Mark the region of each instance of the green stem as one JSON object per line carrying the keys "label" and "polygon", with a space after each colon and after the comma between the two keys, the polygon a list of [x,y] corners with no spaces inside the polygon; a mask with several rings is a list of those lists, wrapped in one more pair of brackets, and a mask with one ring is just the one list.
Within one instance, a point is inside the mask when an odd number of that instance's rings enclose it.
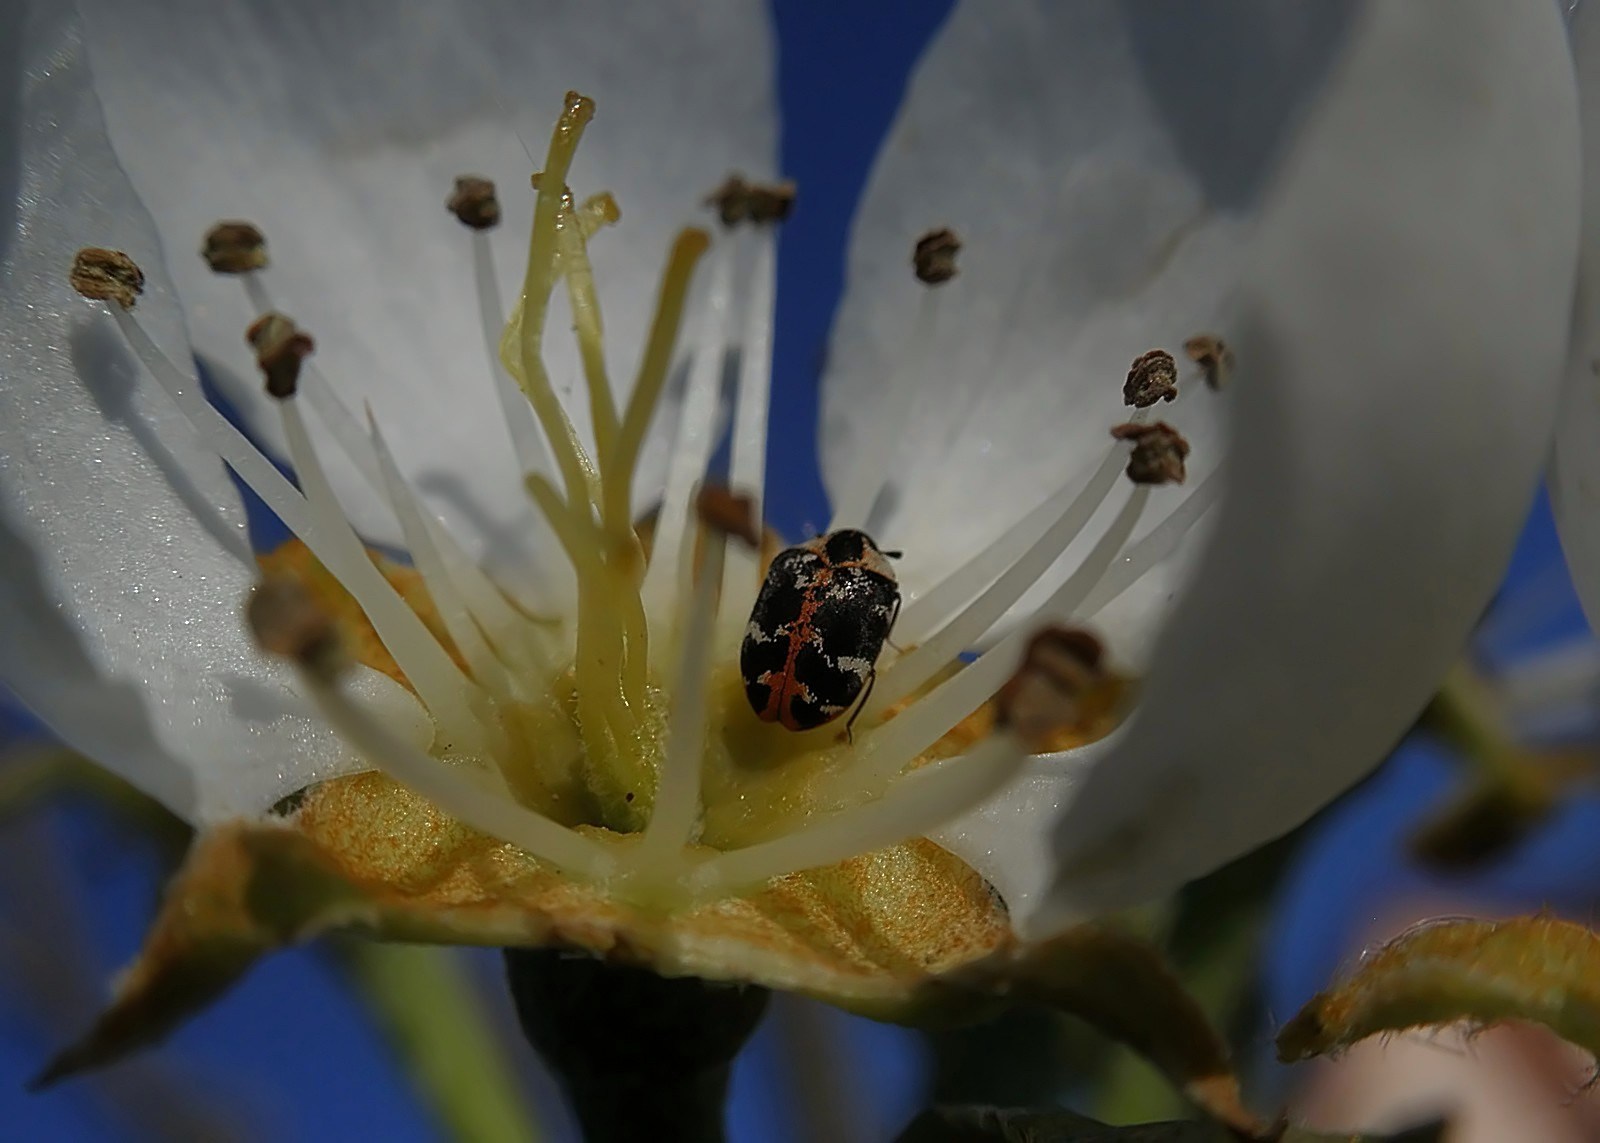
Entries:
{"label": "green stem", "polygon": [[556,950],[507,949],[505,953],[508,979],[525,1035],[562,1079],[587,1143],[720,1143],[725,1137],[724,1111],[731,1061],[754,1030],[766,1006],[768,992],[756,987],[710,983],[692,978],[664,979],[645,969],[610,964]]}
{"label": "green stem", "polygon": [[449,949],[348,940],[338,945],[339,953],[405,1067],[451,1139],[467,1143],[535,1143],[544,1137],[504,1056],[459,955]]}

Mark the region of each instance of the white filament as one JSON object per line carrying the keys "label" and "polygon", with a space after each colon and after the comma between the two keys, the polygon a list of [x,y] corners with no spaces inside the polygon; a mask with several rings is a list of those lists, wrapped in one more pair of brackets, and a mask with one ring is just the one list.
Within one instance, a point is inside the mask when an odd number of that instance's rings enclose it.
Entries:
{"label": "white filament", "polygon": [[[1017,667],[1024,644],[1035,630],[1019,628],[1007,635],[975,661],[869,735],[851,775],[859,786],[871,790],[890,780],[996,692]],[[1149,486],[1136,486],[1105,533],[1101,535],[1078,569],[1051,595],[1036,615],[1036,625],[1068,622],[1134,530],[1150,494]]]}
{"label": "white filament", "polygon": [[701,778],[705,747],[708,686],[719,590],[728,538],[718,530],[708,528],[702,565],[697,575],[690,613],[686,621],[681,665],[672,702],[664,754],[653,808],[639,853],[639,865],[646,868],[678,852],[691,841],[701,810]]}
{"label": "white filament", "polygon": [[[385,484],[378,460],[366,435],[355,416],[339,397],[326,378],[312,361],[303,362],[298,383],[298,394],[306,399],[321,421],[326,425],[344,453],[363,475],[370,487],[382,497],[385,493]],[[238,276],[257,316],[278,311],[259,271],[251,271]]]}
{"label": "white filament", "polygon": [[[734,492],[753,498],[752,515],[759,531],[764,515],[764,491],[771,378],[772,335],[776,286],[776,234],[769,226],[758,230],[755,240],[755,264],[746,300],[746,318],[740,347],[738,380],[729,465],[729,485]],[[719,644],[730,645],[742,631],[749,604],[760,581],[760,549],[735,544],[727,553],[722,583],[722,598],[729,602],[721,611]]]}
{"label": "white filament", "polygon": [[[521,671],[549,672],[548,660],[536,637],[479,567],[465,553],[456,537],[425,510],[404,479],[397,484],[357,419],[319,369],[309,362],[303,364],[298,388],[359,472],[399,517],[404,508],[396,501],[403,497],[416,503],[416,512],[442,566],[470,604],[471,613],[501,656]],[[541,450],[544,446],[528,402],[499,361],[495,344],[501,319],[490,316],[500,305],[491,262],[474,268],[488,273],[487,286],[480,275],[480,307],[494,328],[486,328],[491,369],[520,461],[529,434]],[[258,316],[277,310],[259,271],[239,276],[247,297]],[[487,239],[473,247],[488,259]],[[456,630],[451,635],[466,650]],[[407,543],[416,547],[408,532]]]}
{"label": "white filament", "polygon": [[489,700],[456,666],[426,626],[376,568],[339,507],[308,434],[294,396],[278,402],[291,457],[316,527],[325,538],[334,560],[321,559],[358,602],[384,644],[446,735],[449,747],[472,753],[487,753],[489,733],[479,714]]}
{"label": "white filament", "polygon": [[514,844],[540,860],[596,882],[606,881],[616,870],[616,859],[600,844],[525,807],[504,794],[484,789],[460,770],[433,758],[384,728],[333,684],[306,670],[300,674],[324,718],[373,765],[430,801],[462,823]]}
{"label": "white filament", "polygon": [[1080,610],[1086,618],[1096,615],[1146,574],[1171,557],[1196,523],[1216,501],[1221,491],[1221,472],[1213,472],[1192,491],[1170,514],[1123,554],[1111,567],[1085,600]]}
{"label": "white filament", "polygon": [[919,688],[987,632],[1060,557],[1101,506],[1119,476],[1118,468],[1126,458],[1126,447],[1116,447],[1048,529],[987,588],[934,635],[880,672],[872,696],[870,711],[880,712]]}
{"label": "white filament", "polygon": [[500,357],[499,346],[506,315],[499,289],[490,241],[487,232],[474,230],[471,237],[475,286],[482,336],[494,387],[519,466],[524,473],[551,471],[553,460],[529,402],[513,377],[506,371]]}
{"label": "white filament", "polygon": [[927,766],[897,780],[881,797],[866,804],[828,814],[787,835],[713,857],[696,869],[691,882],[694,888],[711,892],[753,885],[794,872],[830,865],[925,835],[1001,789],[1027,758],[1026,748],[1014,735],[1001,731],[988,738],[967,755]]}
{"label": "white filament", "polygon": [[372,444],[386,482],[389,500],[399,519],[407,546],[441,621],[471,670],[473,678],[485,686],[502,702],[514,699],[515,681],[494,655],[457,590],[428,528],[423,511],[403,479],[390,449],[369,409],[368,414]]}
{"label": "white filament", "polygon": [[[685,537],[692,524],[690,506],[694,490],[703,478],[715,443],[718,398],[728,339],[728,313],[732,296],[733,252],[729,243],[723,241],[713,253],[711,285],[693,353],[688,380],[657,519],[651,559],[640,591],[653,626],[670,636],[667,621],[679,597],[679,586],[688,579],[682,574],[685,552],[692,553],[693,544],[685,544]],[[658,638],[651,643],[658,652],[671,640]]]}

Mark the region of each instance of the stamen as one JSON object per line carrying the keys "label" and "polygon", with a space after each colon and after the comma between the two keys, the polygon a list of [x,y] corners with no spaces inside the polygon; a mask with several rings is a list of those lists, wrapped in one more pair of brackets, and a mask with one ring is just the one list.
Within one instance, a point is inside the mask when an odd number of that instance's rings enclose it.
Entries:
{"label": "stamen", "polygon": [[417,615],[379,573],[339,507],[293,397],[280,400],[279,407],[293,465],[319,533],[337,554],[337,563],[322,560],[362,607],[377,634],[446,734],[450,746],[476,755],[489,752],[488,732],[480,714],[488,699],[465,677]]}
{"label": "stamen", "polygon": [[69,275],[70,284],[79,294],[88,299],[114,301],[122,311],[132,309],[138,296],[143,291],[144,275],[134,261],[122,251],[88,247],[77,250]]}
{"label": "stamen", "polygon": [[264,236],[254,224],[241,220],[224,220],[214,225],[205,235],[200,254],[214,273],[232,275],[264,269],[269,263]]}
{"label": "stamen", "polygon": [[[554,461],[539,429],[533,410],[518,384],[502,363],[500,345],[506,319],[493,257],[492,244],[487,233],[476,229],[471,236],[474,275],[481,330],[493,382],[507,430],[522,473],[545,471]],[[570,437],[576,435],[567,421],[563,431]]]}
{"label": "stamen", "polygon": [[[155,378],[211,449],[216,452],[336,577],[361,606],[384,643],[453,744],[480,741],[483,735],[464,692],[469,686],[423,624],[372,563],[334,505],[335,527],[330,527],[324,508],[301,494],[244,435],[209,404],[193,383],[166,357],[132,316],[119,307],[108,310],[146,370]],[[314,465],[313,479],[321,470]]]}
{"label": "stamen", "polygon": [[1192,491],[1170,514],[1123,554],[1109,570],[1082,604],[1081,614],[1088,618],[1096,615],[1146,574],[1172,556],[1189,531],[1217,499],[1221,489],[1221,473],[1213,472]]}
{"label": "stamen", "polygon": [[[338,396],[330,383],[313,361],[301,356],[295,380],[297,391],[307,399],[320,420],[329,430],[340,447],[375,492],[385,496],[387,488],[371,445],[355,416]],[[253,270],[238,273],[239,281],[260,322],[275,314],[278,309],[268,291],[261,274]],[[224,223],[213,229],[212,234],[225,226],[251,226],[247,223]]]}
{"label": "stamen", "polygon": [[1148,408],[1160,401],[1172,402],[1178,395],[1176,362],[1170,353],[1160,349],[1153,349],[1135,359],[1128,373],[1123,392],[1126,405],[1141,409]]}
{"label": "stamen", "polygon": [[350,663],[332,616],[318,606],[307,591],[292,579],[275,577],[253,586],[246,603],[247,621],[261,650],[294,660],[305,669],[320,678],[332,680]]}
{"label": "stamen", "polygon": [[1186,476],[1184,461],[1190,450],[1188,443],[1172,426],[1164,422],[1149,424],[1131,422],[1112,427],[1111,434],[1115,439],[1132,441],[1134,446],[1129,455],[1127,476],[1137,484],[1183,483]]}
{"label": "stamen", "polygon": [[959,237],[950,228],[940,228],[928,232],[918,240],[913,253],[913,267],[918,280],[930,285],[943,284],[958,274],[956,257],[962,246]]}
{"label": "stamen", "polygon": [[300,480],[309,517],[334,561],[314,549],[314,553],[355,597],[388,650],[455,747],[472,753],[485,753],[489,745],[479,711],[488,700],[459,670],[423,623],[375,567],[338,504],[307,431],[294,396],[289,361],[296,367],[311,341],[280,316],[278,324],[252,326],[252,337],[269,384],[289,391],[279,394],[279,408],[293,466]]}
{"label": "stamen", "polygon": [[445,570],[465,601],[472,615],[495,652],[529,688],[536,689],[547,685],[556,670],[548,653],[536,635],[535,625],[509,603],[501,590],[461,548],[452,535],[438,520],[424,511],[423,520]]}
{"label": "stamen", "polygon": [[1017,734],[1033,752],[1047,748],[1052,737],[1065,728],[1080,724],[1084,711],[1083,699],[1105,683],[1104,646],[1096,636],[1084,630],[1055,627],[1036,633],[1027,645],[1020,668],[995,695],[996,727]]}
{"label": "stamen", "polygon": [[616,224],[620,218],[620,210],[614,196],[609,192],[603,191],[589,196],[577,207],[576,214],[585,242],[602,228]]}
{"label": "stamen", "polygon": [[1228,381],[1234,366],[1234,355],[1221,339],[1213,335],[1203,334],[1188,338],[1183,345],[1186,355],[1199,366],[1207,386],[1214,391],[1223,387]]}
{"label": "stamen", "polygon": [[1048,528],[1065,514],[1075,512],[1084,496],[1090,497],[1090,511],[1096,510],[1115,482],[1116,475],[1125,462],[1125,450],[1113,445],[1084,485],[1081,494],[1075,490],[1076,474],[1000,536],[917,598],[906,603],[895,626],[896,641],[919,644],[950,613],[1017,562]]}
{"label": "stamen", "polygon": [[689,508],[694,488],[703,477],[714,446],[718,394],[727,344],[729,310],[732,293],[733,256],[728,243],[722,243],[713,255],[711,283],[693,355],[677,431],[666,475],[650,560],[641,591],[653,626],[666,630],[678,600],[678,585],[693,581],[684,559],[692,557],[693,545],[683,541],[691,522]]}
{"label": "stamen", "polygon": [[[554,460],[542,436],[529,401],[502,362],[501,341],[508,317],[502,301],[488,231],[500,223],[501,211],[494,182],[479,175],[458,175],[446,206],[472,233],[471,239],[475,289],[481,331],[493,385],[520,470],[525,474],[544,470]],[[569,439],[576,440],[576,433],[563,411],[563,433]]]}
{"label": "stamen", "polygon": [[988,631],[1050,569],[1089,523],[1116,482],[1121,449],[1115,449],[1055,521],[1044,533],[965,609],[932,636],[879,672],[868,715],[878,714],[925,684]]}
{"label": "stamen", "polygon": [[[870,734],[851,773],[856,785],[867,790],[876,789],[892,778],[998,690],[1023,647],[1027,632],[1019,629],[1004,637],[981,656]],[[1039,622],[1072,623],[1088,593],[1101,578],[1136,527],[1150,494],[1149,485],[1136,486],[1106,531],[1102,534],[1080,565],[1035,613]]]}
{"label": "stamen", "polygon": [[892,376],[876,424],[890,427],[890,431],[879,435],[885,442],[880,448],[865,444],[856,450],[856,462],[846,476],[828,531],[865,527],[898,456],[893,441],[898,440],[898,429],[910,415],[919,387],[918,380],[930,372],[935,346],[940,292],[936,287],[955,277],[954,257],[961,245],[952,231],[944,229],[931,232],[920,239],[912,259],[917,278],[931,288],[922,295],[911,341],[911,351],[902,357]]}
{"label": "stamen", "polygon": [[[755,235],[755,265],[746,301],[746,317],[740,349],[740,362],[729,467],[729,484],[751,499],[753,519],[762,520],[772,358],[772,338],[776,281],[776,235],[768,228]],[[732,604],[752,594],[760,584],[760,539],[750,547],[734,547],[728,554],[723,577],[722,598]],[[730,642],[742,629],[746,617],[741,607],[734,605],[723,607],[721,641]]]}
{"label": "stamen", "polygon": [[734,535],[748,543],[759,543],[753,500],[716,487],[705,487],[697,497],[697,516],[706,527],[703,558],[696,577],[693,601],[684,625],[684,643],[653,809],[638,855],[642,870],[660,864],[691,841],[701,809],[701,782],[706,734],[707,695],[719,593],[728,536]]}
{"label": "stamen", "polygon": [[789,215],[796,199],[796,188],[793,182],[787,180],[772,184],[750,183],[737,174],[732,174],[704,200],[707,205],[715,207],[724,226],[732,228],[748,222],[759,225],[781,222]]}
{"label": "stamen", "polygon": [[253,597],[248,612],[261,642],[270,649],[287,649],[324,720],[374,766],[437,805],[442,811],[468,826],[514,844],[540,860],[596,882],[604,882],[616,872],[616,860],[602,845],[529,809],[502,794],[484,789],[465,775],[469,772],[436,760],[386,729],[342,692],[337,675],[312,640],[296,647],[293,629],[277,625],[285,610],[305,629],[315,632],[315,625],[305,621],[308,603],[283,605],[282,588],[272,588],[273,606],[262,608]]}
{"label": "stamen", "polygon": [[434,606],[451,639],[466,661],[474,679],[484,685],[501,701],[513,699],[513,679],[491,651],[450,578],[425,522],[424,513],[412,495],[369,407],[368,417],[371,439],[386,481],[388,498],[398,517],[406,543]]}
{"label": "stamen", "polygon": [[[500,657],[520,672],[544,680],[552,673],[548,658],[531,630],[479,568],[464,552],[455,536],[426,511],[408,485],[402,484],[405,498],[414,504],[427,536],[455,586],[465,596],[473,616]],[[373,442],[312,360],[302,360],[298,388],[349,459],[372,487],[400,517],[402,506]],[[492,368],[534,443],[541,439],[526,400],[491,354]],[[260,273],[241,273],[240,282],[257,313],[271,313],[276,309]]]}
{"label": "stamen", "polygon": [[297,390],[302,361],[314,351],[314,341],[298,329],[290,319],[279,313],[265,313],[247,329],[246,340],[255,350],[258,365],[264,374],[268,394],[279,399],[293,396]]}
{"label": "stamen", "polygon": [[475,231],[484,231],[497,226],[502,218],[494,182],[481,176],[469,175],[456,176],[452,193],[446,201],[446,207],[462,224]]}

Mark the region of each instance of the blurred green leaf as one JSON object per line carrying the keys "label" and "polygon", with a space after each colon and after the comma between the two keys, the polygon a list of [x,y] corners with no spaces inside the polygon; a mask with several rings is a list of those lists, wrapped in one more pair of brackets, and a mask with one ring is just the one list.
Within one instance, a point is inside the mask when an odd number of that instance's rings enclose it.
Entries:
{"label": "blurred green leaf", "polygon": [[1378,1033],[1464,1021],[1483,1026],[1514,1018],[1540,1024],[1592,1054],[1600,1055],[1600,937],[1582,926],[1544,915],[1502,921],[1442,920],[1417,926],[1366,957],[1355,974],[1343,984],[1315,996],[1280,1032],[1277,1042],[1279,1060],[1293,1062],[1336,1051]]}
{"label": "blurred green leaf", "polygon": [[1409,849],[1419,863],[1447,870],[1467,870],[1486,864],[1521,843],[1545,822],[1574,783],[1593,781],[1595,760],[1581,751],[1538,752],[1527,749],[1509,732],[1494,688],[1465,661],[1454,667],[1418,722],[1420,727],[1447,744],[1472,777],[1466,788],[1427,819],[1410,838]]}
{"label": "blurred green leaf", "polygon": [[[1174,969],[1185,987],[1216,1026],[1232,1034],[1233,1043],[1247,1042],[1255,1029],[1257,963],[1260,941],[1273,895],[1288,861],[1304,839],[1307,827],[1302,827],[1188,885],[1174,898],[1165,943]],[[1127,1050],[1116,1050],[1111,1056],[1090,1108],[1100,1118],[1116,1125],[1182,1116],[1184,1107],[1146,1062]]]}
{"label": "blurred green leaf", "polygon": [[960,975],[954,983],[1001,989],[1013,999],[1044,1004],[1088,1022],[1100,1032],[1145,1056],[1203,1112],[1242,1135],[1255,1136],[1264,1130],[1259,1120],[1244,1106],[1225,1042],[1153,945],[1104,924],[1084,924],[1000,958],[993,958]]}
{"label": "blurred green leaf", "polygon": [[1558,791],[1554,783],[1538,783],[1530,770],[1527,780],[1483,780],[1475,783],[1422,823],[1409,839],[1408,850],[1420,864],[1444,870],[1469,870],[1487,864],[1520,844],[1546,820],[1558,802]]}

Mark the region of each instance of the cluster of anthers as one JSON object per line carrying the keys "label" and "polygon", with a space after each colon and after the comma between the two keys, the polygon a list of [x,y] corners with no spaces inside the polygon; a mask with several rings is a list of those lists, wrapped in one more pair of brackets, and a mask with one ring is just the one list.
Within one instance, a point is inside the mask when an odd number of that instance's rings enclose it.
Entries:
{"label": "cluster of anthers", "polygon": [[[1132,412],[1090,478],[1061,486],[989,546],[903,607],[890,558],[861,528],[888,473],[856,472],[824,536],[773,556],[761,521],[775,271],[775,225],[787,212],[794,190],[729,181],[712,198],[732,236],[713,254],[707,320],[697,334],[674,448],[652,528],[640,527],[629,495],[643,443],[667,379],[693,273],[711,241],[702,229],[683,229],[669,253],[639,373],[623,409],[614,403],[587,240],[618,216],[610,195],[575,201],[566,176],[593,103],[570,94],[541,172],[521,300],[505,322],[488,235],[501,214],[489,181],[464,176],[447,204],[469,231],[491,373],[529,493],[571,562],[577,585],[575,613],[554,624],[514,605],[408,487],[370,414],[364,428],[311,359],[314,341],[274,307],[260,274],[267,264],[264,236],[247,222],[219,223],[201,251],[216,272],[238,276],[259,316],[247,333],[282,421],[298,489],[160,351],[132,312],[143,274],[124,254],[85,248],[71,271],[78,291],[108,306],[135,354],[211,446],[357,601],[436,728],[431,748],[405,740],[350,697],[340,682],[348,660],[331,618],[291,581],[258,586],[248,610],[261,645],[289,657],[326,721],[365,759],[468,825],[514,843],[541,861],[638,902],[664,904],[715,897],[924,835],[998,791],[1034,752],[1057,747],[1062,731],[1109,725],[1119,692],[1094,636],[1062,626],[1107,604],[1169,553],[1211,500],[1204,486],[1136,544],[1128,544],[1154,485],[1183,481],[1187,442],[1148,410],[1178,398],[1176,359],[1156,349],[1134,361],[1125,389]],[[437,635],[380,571],[340,508],[306,426],[307,404],[395,513],[444,635]],[[1033,631],[1015,630],[970,662],[964,657],[1078,537],[1124,471],[1136,487],[1089,553],[1042,605]],[[541,348],[552,291],[565,280],[583,368],[595,449],[585,450],[548,376]],[[707,481],[731,300],[746,299],[726,488]],[[912,261],[930,292],[956,274],[957,239],[946,229],[924,237]],[[1214,337],[1184,347],[1212,388],[1223,381],[1229,354]],[[909,411],[915,378],[900,376],[887,400]],[[538,474],[550,456],[557,480]]]}

